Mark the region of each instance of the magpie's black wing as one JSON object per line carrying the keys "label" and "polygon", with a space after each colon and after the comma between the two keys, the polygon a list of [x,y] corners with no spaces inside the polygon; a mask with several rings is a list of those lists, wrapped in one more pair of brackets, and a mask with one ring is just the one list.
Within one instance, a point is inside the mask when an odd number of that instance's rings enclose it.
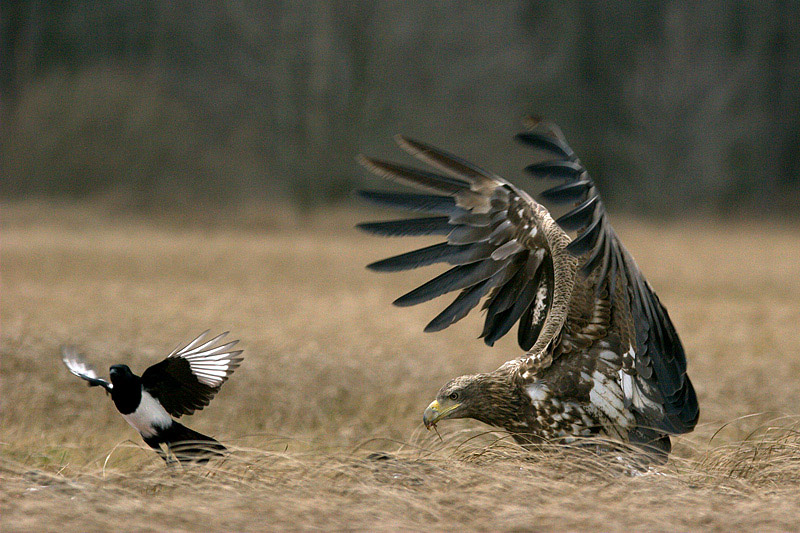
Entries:
{"label": "magpie's black wing", "polygon": [[170,414],[177,417],[199,410],[208,405],[222,385],[240,364],[242,350],[230,350],[239,340],[218,344],[229,332],[222,333],[208,341],[202,342],[209,332],[208,330],[184,347],[176,349],[164,360],[146,369],[142,376],[142,382],[144,389],[157,399]]}
{"label": "magpie's black wing", "polygon": [[62,361],[71,373],[87,381],[90,386],[101,386],[109,392],[112,388],[112,384],[105,380],[98,377],[96,371],[90,364],[86,362],[83,356],[77,351],[76,347],[69,345],[61,346]]}

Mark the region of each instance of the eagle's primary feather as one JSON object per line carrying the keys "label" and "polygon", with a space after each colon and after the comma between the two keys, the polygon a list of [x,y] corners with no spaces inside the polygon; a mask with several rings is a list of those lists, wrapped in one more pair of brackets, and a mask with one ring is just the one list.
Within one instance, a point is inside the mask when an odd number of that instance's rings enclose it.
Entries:
{"label": "eagle's primary feather", "polygon": [[414,211],[423,217],[359,225],[363,230],[383,236],[445,235],[445,242],[373,263],[370,268],[380,271],[404,270],[442,262],[452,265],[449,270],[394,301],[396,305],[413,305],[456,291],[457,296],[425,329],[438,332],[464,317],[482,301],[486,317],[481,337],[490,346],[517,325],[522,355],[490,373],[459,377],[446,384],[424,414],[426,426],[446,418],[470,417],[508,430],[522,443],[601,434],[637,444],[664,455],[670,450],[669,435],[690,432],[697,422],[700,407],[687,373],[684,349],[667,312],[611,226],[595,183],[555,125],[533,119],[516,139],[536,150],[545,159],[525,168],[534,177],[559,181],[541,194],[542,199],[571,208],[555,221],[547,210],[524,191],[500,177],[430,145],[400,136],[396,139],[403,150],[435,169],[436,173],[363,157],[359,161],[374,173],[395,182],[424,190],[425,194],[383,191],[361,191],[360,196],[377,205]]}

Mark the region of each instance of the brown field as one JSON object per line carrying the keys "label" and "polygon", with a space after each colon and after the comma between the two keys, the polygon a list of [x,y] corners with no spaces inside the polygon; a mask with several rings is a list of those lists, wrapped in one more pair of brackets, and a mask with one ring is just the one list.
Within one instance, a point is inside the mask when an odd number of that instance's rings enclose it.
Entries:
{"label": "brown field", "polygon": [[[366,272],[365,263],[409,248],[414,243],[363,236],[351,228],[357,219],[378,218],[358,211],[334,211],[299,217],[286,210],[252,210],[234,218],[225,213],[113,217],[99,208],[29,205],[2,205],[2,286],[0,500],[3,530],[261,530],[278,529],[457,530],[792,530],[800,528],[800,237],[797,224],[676,222],[661,224],[616,219],[616,228],[669,309],[685,344],[702,411],[695,433],[675,439],[675,452],[668,464],[644,475],[630,476],[616,459],[554,448],[527,454],[477,422],[451,421],[440,424],[441,440],[421,427],[421,412],[446,380],[461,373],[491,370],[519,352],[508,338],[491,350],[477,340],[480,316],[472,316],[440,334],[423,334],[422,327],[441,307],[440,302],[408,309],[393,308],[389,303],[431,272],[384,275]],[[76,343],[104,374],[112,363],[128,363],[137,373],[206,328],[231,330],[245,350],[245,362],[207,409],[189,418],[186,425],[216,436],[235,453],[206,467],[168,470],[121,418],[101,391],[87,388],[65,370],[58,357],[59,344]]]}

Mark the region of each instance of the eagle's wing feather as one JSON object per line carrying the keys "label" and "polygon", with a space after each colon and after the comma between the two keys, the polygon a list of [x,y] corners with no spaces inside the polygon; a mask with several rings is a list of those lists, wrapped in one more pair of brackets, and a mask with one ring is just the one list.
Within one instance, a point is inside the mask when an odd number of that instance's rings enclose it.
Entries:
{"label": "eagle's wing feather", "polygon": [[239,341],[221,343],[228,332],[223,333],[209,340],[204,342],[209,331],[206,331],[186,346],[177,348],[164,360],[147,368],[142,375],[142,386],[160,402],[169,413],[177,417],[199,410],[208,405],[222,385],[239,365],[243,359],[241,350],[231,350]]}
{"label": "eagle's wing feather", "polygon": [[[519,140],[545,152],[555,159],[529,166],[527,170],[537,177],[562,178],[563,182],[541,193],[542,197],[559,204],[568,204],[573,208],[555,221],[566,231],[576,231],[577,235],[566,248],[579,259],[579,275],[576,279],[576,294],[582,289],[593,297],[581,299],[585,305],[583,309],[572,309],[562,336],[562,345],[555,350],[569,350],[569,343],[603,340],[617,342],[620,367],[624,366],[622,357],[633,358],[628,368],[620,368],[619,381],[627,401],[637,415],[639,425],[672,433],[683,433],[692,430],[697,421],[699,410],[695,392],[686,372],[686,356],[681,342],[666,310],[611,226],[597,188],[580,162],[563,139],[535,131],[517,135]],[[600,319],[586,321],[586,317],[593,314]],[[607,313],[593,311],[607,309]]]}
{"label": "eagle's wing feather", "polygon": [[369,268],[380,271],[395,271],[415,268],[436,263],[448,263],[454,267],[394,301],[397,306],[415,305],[454,291],[461,291],[454,301],[428,324],[425,331],[438,331],[461,319],[483,299],[486,318],[482,336],[488,345],[492,345],[516,324],[520,322],[519,343],[525,350],[540,351],[557,335],[566,316],[577,260],[564,250],[571,240],[545,209],[525,193],[503,179],[437,148],[403,137],[397,137],[398,144],[411,155],[435,168],[441,174],[364,157],[359,160],[369,170],[392,181],[425,190],[436,194],[418,194],[395,192],[363,191],[359,194],[368,201],[388,207],[405,209],[436,216],[362,224],[359,228],[371,233],[387,236],[414,235],[448,235],[445,242],[372,263]]}
{"label": "eagle's wing feather", "polygon": [[70,372],[74,375],[87,381],[90,386],[101,386],[109,392],[112,388],[112,384],[98,376],[93,366],[86,361],[83,355],[78,352],[76,347],[71,345],[65,345],[61,347],[62,361]]}

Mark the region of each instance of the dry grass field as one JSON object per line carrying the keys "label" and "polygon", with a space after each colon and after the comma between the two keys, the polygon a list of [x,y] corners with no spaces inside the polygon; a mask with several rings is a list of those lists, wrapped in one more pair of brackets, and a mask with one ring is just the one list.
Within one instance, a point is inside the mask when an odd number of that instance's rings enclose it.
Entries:
{"label": "dry grass field", "polygon": [[[365,271],[365,263],[408,249],[415,243],[364,236],[352,229],[355,221],[380,217],[357,211],[333,211],[300,217],[286,210],[250,211],[234,217],[223,212],[121,216],[96,206],[2,205],[0,377],[2,381],[0,455],[0,509],[3,531],[367,529],[372,530],[794,530],[800,527],[800,234],[796,223],[702,223],[692,220],[662,224],[613,219],[618,231],[668,308],[687,348],[690,371],[701,401],[701,419],[695,433],[675,439],[675,452],[669,463],[647,474],[632,476],[613,458],[572,450],[546,449],[528,454],[475,421],[445,421],[439,427],[442,439],[422,428],[421,412],[446,380],[461,373],[490,370],[519,353],[511,339],[489,348],[477,340],[480,316],[472,316],[440,334],[424,334],[421,329],[442,305],[438,303],[400,310],[389,303],[431,272],[383,275]],[[76,343],[104,374],[112,363],[127,363],[138,373],[205,329],[230,330],[245,350],[245,361],[209,407],[189,418],[187,425],[218,438],[235,452],[204,467],[167,469],[123,420],[100,389],[89,389],[65,370],[58,356],[61,343]]]}

